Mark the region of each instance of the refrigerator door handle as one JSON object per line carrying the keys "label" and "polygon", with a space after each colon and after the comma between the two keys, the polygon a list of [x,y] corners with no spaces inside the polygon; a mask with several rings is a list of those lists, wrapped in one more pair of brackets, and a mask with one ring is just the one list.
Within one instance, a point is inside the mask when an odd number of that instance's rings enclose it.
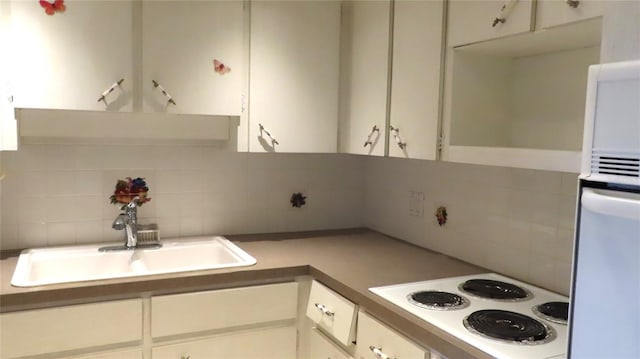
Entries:
{"label": "refrigerator door handle", "polygon": [[640,221],[640,195],[625,192],[598,190],[585,188],[582,193],[581,200],[583,208],[597,213],[624,218],[636,221]]}

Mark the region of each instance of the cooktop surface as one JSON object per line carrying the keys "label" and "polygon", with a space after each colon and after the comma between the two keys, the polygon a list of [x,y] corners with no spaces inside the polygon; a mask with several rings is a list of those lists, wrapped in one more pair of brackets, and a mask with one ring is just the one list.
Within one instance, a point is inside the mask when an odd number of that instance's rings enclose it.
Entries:
{"label": "cooktop surface", "polygon": [[566,356],[567,334],[566,320],[562,318],[568,302],[567,297],[494,273],[485,273],[476,275],[456,277],[370,288],[370,291],[405,310],[453,335],[488,354],[500,359],[535,359],[562,358]]}

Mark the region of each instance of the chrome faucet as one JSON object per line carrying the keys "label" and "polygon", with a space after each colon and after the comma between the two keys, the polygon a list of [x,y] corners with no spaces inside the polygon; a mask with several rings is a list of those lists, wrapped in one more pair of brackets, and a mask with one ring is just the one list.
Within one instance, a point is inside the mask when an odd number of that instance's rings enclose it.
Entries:
{"label": "chrome faucet", "polygon": [[138,202],[140,198],[136,195],[124,208],[124,213],[119,214],[114,221],[111,228],[118,230],[125,230],[125,243],[124,245],[125,249],[134,249],[137,245],[137,212]]}
{"label": "chrome faucet", "polygon": [[125,211],[119,214],[112,223],[112,228],[116,230],[125,230],[125,237],[124,244],[120,246],[110,246],[99,248],[99,251],[104,252],[126,250],[133,250],[138,248],[153,249],[161,248],[162,244],[156,241],[149,243],[138,243],[138,231],[139,227],[137,217],[137,208],[140,202],[140,197],[136,196],[126,205],[121,208]]}

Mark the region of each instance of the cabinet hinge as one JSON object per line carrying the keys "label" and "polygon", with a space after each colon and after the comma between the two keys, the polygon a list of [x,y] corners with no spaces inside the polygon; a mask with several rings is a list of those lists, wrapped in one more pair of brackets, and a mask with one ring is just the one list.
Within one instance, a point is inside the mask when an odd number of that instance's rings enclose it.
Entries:
{"label": "cabinet hinge", "polygon": [[444,136],[439,136],[437,139],[437,149],[438,151],[442,151],[443,147],[444,140]]}

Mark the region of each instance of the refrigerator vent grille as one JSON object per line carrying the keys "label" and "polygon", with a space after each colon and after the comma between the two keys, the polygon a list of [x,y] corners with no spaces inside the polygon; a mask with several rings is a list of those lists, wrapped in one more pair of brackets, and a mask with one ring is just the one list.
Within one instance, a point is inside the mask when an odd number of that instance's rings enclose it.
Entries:
{"label": "refrigerator vent grille", "polygon": [[624,176],[640,178],[640,154],[632,154],[600,153],[593,152],[591,164],[592,173]]}

